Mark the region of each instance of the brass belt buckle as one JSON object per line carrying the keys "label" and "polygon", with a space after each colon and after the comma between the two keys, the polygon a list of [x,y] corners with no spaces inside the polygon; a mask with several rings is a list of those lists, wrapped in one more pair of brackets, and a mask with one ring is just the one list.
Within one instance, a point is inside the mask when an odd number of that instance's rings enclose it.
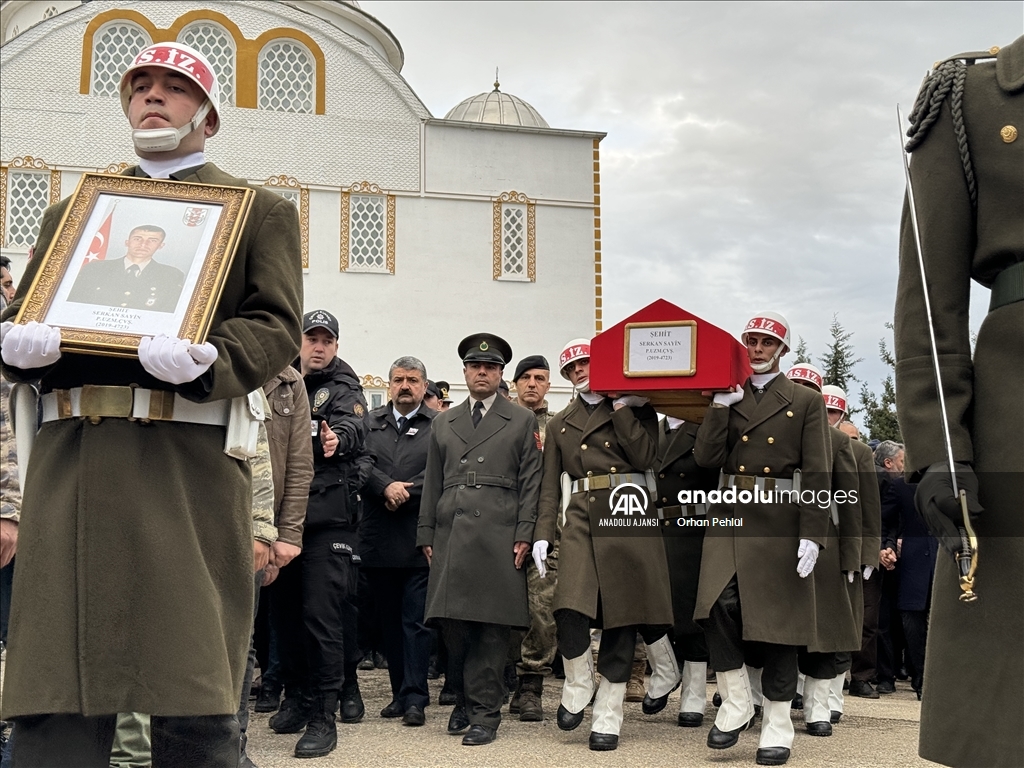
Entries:
{"label": "brass belt buckle", "polygon": [[127,386],[83,385],[80,403],[82,416],[89,419],[92,424],[99,424],[103,418],[111,417],[118,418],[128,418],[132,417],[133,399],[132,388]]}
{"label": "brass belt buckle", "polygon": [[611,480],[609,475],[597,475],[589,478],[589,486],[590,490],[601,490],[611,488]]}
{"label": "brass belt buckle", "polygon": [[736,475],[733,484],[736,489],[743,490],[753,491],[756,484],[756,479],[754,476]]}
{"label": "brass belt buckle", "polygon": [[154,420],[173,420],[174,412],[174,392],[159,390],[151,390],[147,421]]}

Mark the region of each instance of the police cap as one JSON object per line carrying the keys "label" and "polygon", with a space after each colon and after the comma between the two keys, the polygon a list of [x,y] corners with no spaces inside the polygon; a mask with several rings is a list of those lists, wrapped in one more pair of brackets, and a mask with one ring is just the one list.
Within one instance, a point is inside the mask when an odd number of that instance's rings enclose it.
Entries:
{"label": "police cap", "polygon": [[325,310],[319,309],[306,313],[303,317],[302,333],[308,333],[314,329],[322,327],[329,331],[336,339],[339,337],[339,323],[336,317]]}
{"label": "police cap", "polygon": [[512,359],[512,350],[509,344],[503,339],[495,335],[486,333],[478,333],[469,336],[462,340],[458,347],[458,354],[464,363],[475,362],[482,362],[493,363],[504,366]]}

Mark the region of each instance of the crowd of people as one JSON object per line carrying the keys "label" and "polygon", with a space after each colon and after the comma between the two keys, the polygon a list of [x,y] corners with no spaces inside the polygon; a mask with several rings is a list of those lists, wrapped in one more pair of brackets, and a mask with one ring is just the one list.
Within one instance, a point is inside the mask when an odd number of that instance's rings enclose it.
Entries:
{"label": "crowd of people", "polygon": [[[163,336],[141,339],[137,358],[98,358],[61,347],[61,330],[42,323],[11,324],[40,268],[33,258],[15,293],[8,263],[3,263],[4,487],[0,532],[0,566],[16,569],[10,618],[2,716],[15,722],[5,759],[18,768],[69,764],[104,768],[125,759],[165,766],[253,766],[246,750],[249,707],[269,713],[274,732],[297,734],[295,757],[323,757],[338,747],[337,725],[365,718],[358,667],[376,651],[386,663],[393,698],[378,714],[414,728],[426,723],[431,673],[444,675],[449,731],[471,747],[495,741],[505,705],[524,722],[539,722],[552,712],[543,695],[564,676],[553,718],[564,732],[579,729],[590,707],[590,750],[617,749],[628,696],[656,715],[679,689],[678,726],[707,729],[707,748],[729,750],[760,719],[757,764],[785,765],[794,746],[794,708],[811,736],[830,737],[844,712],[844,690],[871,699],[891,692],[904,674],[927,706],[950,672],[925,654],[931,592],[956,586],[932,512],[956,522],[936,481],[942,459],[918,442],[914,459],[892,440],[869,447],[849,420],[848,396],[808,363],[781,368],[793,331],[778,312],[756,312],[740,333],[752,373],[727,391],[715,392],[700,423],[658,413],[645,396],[591,391],[590,340],[565,343],[554,370],[541,354],[515,358],[508,342],[492,333],[472,333],[457,346],[469,397],[457,405],[416,356],[401,355],[388,370],[389,402],[369,411],[356,372],[339,356],[343,326],[326,308],[302,313],[298,224],[293,205],[257,189],[205,341]],[[122,77],[122,103],[140,161],[130,175],[245,186],[204,160],[205,141],[219,130],[216,74],[201,54],[175,42],[144,48]],[[627,492],[659,523],[654,534],[600,527]],[[9,448],[8,380],[41,396],[28,412],[17,407],[19,449],[31,434],[31,460]],[[575,396],[554,415],[544,400],[554,372],[570,382]],[[44,253],[67,206],[64,200],[43,216],[37,249]],[[963,462],[956,468],[974,516],[981,515],[973,469]],[[995,764],[1015,759],[1021,734],[999,732]],[[896,371],[907,391],[920,391],[915,364]],[[992,312],[1024,307],[1011,285]],[[1013,568],[1013,541],[992,547]],[[908,425],[919,426],[918,403],[907,403]],[[914,345],[897,325],[897,353]],[[956,635],[940,623],[942,653]],[[249,704],[258,665],[259,696]]]}

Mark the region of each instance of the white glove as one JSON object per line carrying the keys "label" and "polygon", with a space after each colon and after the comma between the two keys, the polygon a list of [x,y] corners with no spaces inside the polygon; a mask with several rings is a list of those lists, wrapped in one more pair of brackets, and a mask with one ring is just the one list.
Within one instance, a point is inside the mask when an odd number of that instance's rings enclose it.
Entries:
{"label": "white glove", "polygon": [[815,542],[801,538],[797,555],[799,559],[797,566],[798,575],[802,578],[807,578],[813,571],[819,552],[819,547]]}
{"label": "white glove", "polygon": [[549,542],[542,540],[538,540],[533,545],[532,556],[541,578],[545,578],[547,570],[545,563],[548,554]]}
{"label": "white glove", "polygon": [[721,392],[715,393],[713,399],[713,404],[729,407],[740,402],[744,396],[743,388],[738,386],[737,391]]}
{"label": "white glove", "polygon": [[848,571],[847,574],[848,582],[852,584],[854,581],[856,573],[855,571]]}
{"label": "white glove", "polygon": [[863,579],[866,580],[870,579],[871,576],[875,570],[875,568],[871,566],[865,566],[863,570]]}
{"label": "white glove", "polygon": [[155,337],[143,337],[140,341],[138,352],[140,361],[144,369],[156,378],[177,385],[192,381],[208,370],[218,357],[218,353],[215,347],[208,343],[194,344],[189,341],[161,334]]}
{"label": "white glove", "polygon": [[60,345],[61,339],[60,328],[31,321],[26,324],[15,325],[11,322],[4,322],[0,327],[0,343],[3,361],[13,367],[25,370],[40,368],[52,365],[61,357]]}
{"label": "white glove", "polygon": [[613,406],[620,405],[631,407],[641,407],[650,402],[648,398],[635,395],[625,395],[615,399],[613,402]]}

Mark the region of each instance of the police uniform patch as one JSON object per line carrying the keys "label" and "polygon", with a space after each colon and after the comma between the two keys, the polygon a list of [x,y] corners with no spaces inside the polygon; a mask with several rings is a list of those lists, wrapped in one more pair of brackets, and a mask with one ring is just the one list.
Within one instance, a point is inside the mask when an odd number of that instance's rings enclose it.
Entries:
{"label": "police uniform patch", "polygon": [[360,403],[356,403],[353,407],[353,410],[356,415],[362,417],[364,414],[364,408]]}
{"label": "police uniform patch", "polygon": [[313,403],[313,410],[315,411],[329,399],[330,393],[327,388],[321,388],[315,393]]}

